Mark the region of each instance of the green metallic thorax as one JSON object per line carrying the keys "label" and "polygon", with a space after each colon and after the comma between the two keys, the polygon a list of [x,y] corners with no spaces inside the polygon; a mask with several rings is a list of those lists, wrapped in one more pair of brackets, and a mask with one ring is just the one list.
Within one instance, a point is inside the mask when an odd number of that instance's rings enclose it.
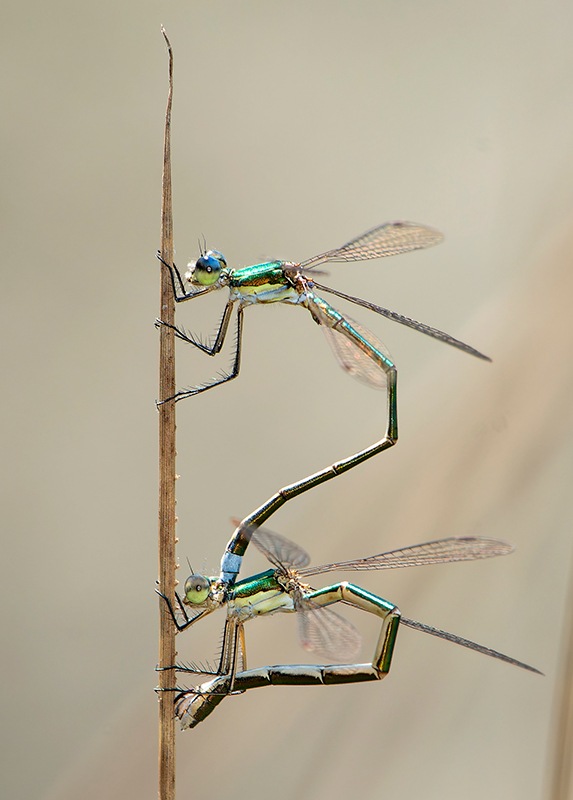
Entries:
{"label": "green metallic thorax", "polygon": [[237,615],[242,621],[258,614],[269,614],[275,611],[294,611],[293,600],[276,579],[275,570],[268,570],[238,582],[229,593],[227,600],[229,615]]}
{"label": "green metallic thorax", "polygon": [[246,267],[231,271],[229,282],[230,296],[245,303],[300,302],[300,296],[288,281],[285,276],[283,267],[285,262],[274,261]]}
{"label": "green metallic thorax", "polygon": [[276,578],[274,569],[270,569],[249,577],[237,582],[229,593],[228,599],[235,600],[248,598],[260,592],[273,590],[282,591],[282,587],[279,584]]}

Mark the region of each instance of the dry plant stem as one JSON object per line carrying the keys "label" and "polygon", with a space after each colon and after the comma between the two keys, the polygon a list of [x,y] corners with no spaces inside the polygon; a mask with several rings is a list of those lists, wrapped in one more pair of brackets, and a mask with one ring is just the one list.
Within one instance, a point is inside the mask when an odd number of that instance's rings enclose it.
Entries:
{"label": "dry plant stem", "polygon": [[[167,403],[159,406],[159,583],[160,591],[170,597],[174,594],[176,561],[175,550],[175,454],[175,403]],[[161,240],[161,256],[168,263],[173,263],[173,234],[170,137],[173,82],[173,59],[171,45],[164,29],[162,29],[169,55],[169,87],[165,121],[162,191]],[[159,692],[159,800],[175,800],[175,727],[172,692]],[[173,331],[165,325],[160,328],[159,399],[175,395],[175,345]],[[159,601],[160,626],[159,639],[159,667],[165,667],[176,663],[175,629],[165,603]],[[168,270],[164,266],[161,271],[161,281],[160,318],[173,325],[175,313],[172,287]],[[159,686],[163,689],[173,688],[175,684],[174,670],[159,671]]]}

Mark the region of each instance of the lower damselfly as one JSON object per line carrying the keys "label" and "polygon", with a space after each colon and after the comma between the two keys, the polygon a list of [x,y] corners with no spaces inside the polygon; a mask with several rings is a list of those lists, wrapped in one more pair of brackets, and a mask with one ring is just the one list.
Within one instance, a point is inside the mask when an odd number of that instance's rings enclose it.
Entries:
{"label": "lower damselfly", "polygon": [[[404,617],[394,604],[354,584],[344,581],[316,590],[303,582],[303,578],[335,571],[365,571],[469,561],[508,554],[513,550],[511,545],[494,539],[471,537],[441,539],[386,552],[356,560],[343,561],[312,567],[307,553],[292,541],[265,528],[248,531],[249,538],[274,567],[230,585],[221,578],[192,574],[185,582],[183,599],[176,593],[176,606],[163,594],[178,631],[183,631],[217,609],[225,607],[227,611],[221,654],[217,668],[212,670],[195,665],[171,667],[181,672],[214,676],[210,680],[192,689],[180,691],[175,700],[175,711],[183,728],[193,727],[207,717],[226,695],[252,688],[276,684],[337,684],[381,679],[389,672],[398,628],[400,623],[533,672],[538,670],[520,661],[461,637]],[[248,670],[244,625],[250,619],[280,612],[296,612],[301,643],[305,649],[332,662],[353,660],[360,646],[360,636],[354,626],[327,606],[341,602],[382,618],[381,629],[371,662],[366,664],[356,663],[313,665],[279,665]]]}

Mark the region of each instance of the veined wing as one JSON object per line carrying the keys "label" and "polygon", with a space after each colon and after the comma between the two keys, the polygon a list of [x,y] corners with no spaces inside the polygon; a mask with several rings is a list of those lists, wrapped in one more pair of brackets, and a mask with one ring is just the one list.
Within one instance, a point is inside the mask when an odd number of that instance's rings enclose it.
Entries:
{"label": "veined wing", "polygon": [[298,545],[282,535],[263,527],[243,525],[238,518],[231,518],[232,523],[238,528],[242,528],[248,536],[249,541],[253,542],[259,551],[276,567],[290,567],[295,568],[304,567],[310,563],[310,557],[306,551]]}
{"label": "veined wing", "polygon": [[360,634],[353,624],[329,608],[320,606],[310,601],[303,600],[295,604],[298,619],[299,637],[301,644],[304,649],[328,660],[337,662],[354,661],[362,643]]}
{"label": "veined wing", "polygon": [[390,551],[357,560],[344,561],[298,570],[302,577],[339,570],[361,571],[366,570],[377,570],[438,564],[460,561],[470,561],[509,554],[514,550],[512,545],[498,540],[478,537],[450,537]]}
{"label": "veined wing", "polygon": [[402,221],[381,224],[338,248],[317,255],[300,263],[299,267],[305,270],[311,269],[320,264],[330,262],[346,262],[366,260],[395,255],[419,249],[424,249],[437,244],[443,240],[443,234],[431,228],[414,223]]}
{"label": "veined wing", "polygon": [[466,639],[455,634],[450,633],[402,616],[400,620],[401,624],[451,642],[483,654],[497,659],[518,667],[538,674],[543,675],[541,671],[534,667],[495,650]]}
{"label": "veined wing", "polygon": [[[386,372],[363,350],[345,335],[336,329],[325,324],[320,327],[338,363],[343,370],[357,380],[375,389],[385,389],[387,384]],[[345,318],[360,335],[390,360],[390,354],[382,342],[378,339],[366,328],[345,315]]]}
{"label": "veined wing", "polygon": [[306,551],[298,545],[287,538],[266,528],[259,527],[254,529],[253,528],[251,540],[272,564],[278,567],[302,568],[309,564],[311,558]]}
{"label": "veined wing", "polygon": [[[303,648],[335,662],[352,660],[360,648],[361,638],[355,626],[332,610],[302,598],[301,592],[297,590],[293,596],[298,619],[299,638]],[[279,568],[284,567],[298,568],[306,566],[310,560],[309,555],[295,543],[283,536],[264,527],[252,528],[251,540],[273,565]]]}
{"label": "veined wing", "polygon": [[430,326],[398,313],[357,297],[349,295],[329,287],[317,283],[313,281],[313,286],[320,290],[334,295],[355,304],[377,313],[391,320],[443,342],[474,356],[487,361],[491,361],[491,358],[469,345],[436,328]]}
{"label": "veined wing", "polygon": [[[362,350],[342,333],[334,328],[330,328],[325,325],[321,325],[325,338],[341,368],[349,375],[374,389],[385,389],[387,381],[385,371]],[[370,342],[384,354],[388,353],[381,341],[371,336]],[[363,336],[368,336],[369,332],[362,326],[352,322],[352,326]]]}
{"label": "veined wing", "polygon": [[[361,347],[359,342],[351,339],[340,330],[333,326],[334,321],[340,319],[341,315],[321,298],[309,293],[307,300],[313,318],[318,322],[335,357],[341,368],[351,376],[371,387],[377,389],[385,389],[387,384],[386,372],[373,359],[366,348]],[[391,362],[391,356],[384,344],[370,331],[359,323],[344,314],[343,319],[354,328],[359,338],[363,339],[370,347],[377,350]],[[336,316],[331,318],[323,308],[323,305],[331,310]]]}

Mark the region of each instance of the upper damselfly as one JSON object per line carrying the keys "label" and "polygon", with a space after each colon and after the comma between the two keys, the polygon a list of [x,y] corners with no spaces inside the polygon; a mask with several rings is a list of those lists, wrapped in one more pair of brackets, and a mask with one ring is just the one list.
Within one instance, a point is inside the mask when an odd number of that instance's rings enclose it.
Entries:
{"label": "upper damselfly", "polygon": [[[341,246],[298,263],[277,260],[235,269],[228,267],[225,257],[215,249],[203,252],[195,262],[191,262],[183,278],[177,266],[163,262],[170,272],[175,300],[184,302],[217,290],[228,288],[229,297],[214,341],[209,344],[181,328],[169,325],[177,337],[212,357],[222,350],[235,303],[238,307],[236,322],[236,341],[231,370],[203,384],[179,391],[172,397],[159,401],[178,400],[196,395],[236,377],[240,368],[244,307],[255,304],[286,303],[307,308],[316,323],[321,326],[341,367],[354,377],[375,388],[392,390],[395,380],[395,367],[385,347],[373,334],[347,318],[317,294],[316,290],[332,294],[455,347],[481,359],[491,360],[479,351],[444,332],[360,298],[343,293],[316,282],[313,273],[316,267],[328,263],[361,261],[396,255],[433,246],[442,241],[442,234],[432,228],[411,222],[399,221],[380,225]],[[157,325],[168,325],[158,319]]]}

